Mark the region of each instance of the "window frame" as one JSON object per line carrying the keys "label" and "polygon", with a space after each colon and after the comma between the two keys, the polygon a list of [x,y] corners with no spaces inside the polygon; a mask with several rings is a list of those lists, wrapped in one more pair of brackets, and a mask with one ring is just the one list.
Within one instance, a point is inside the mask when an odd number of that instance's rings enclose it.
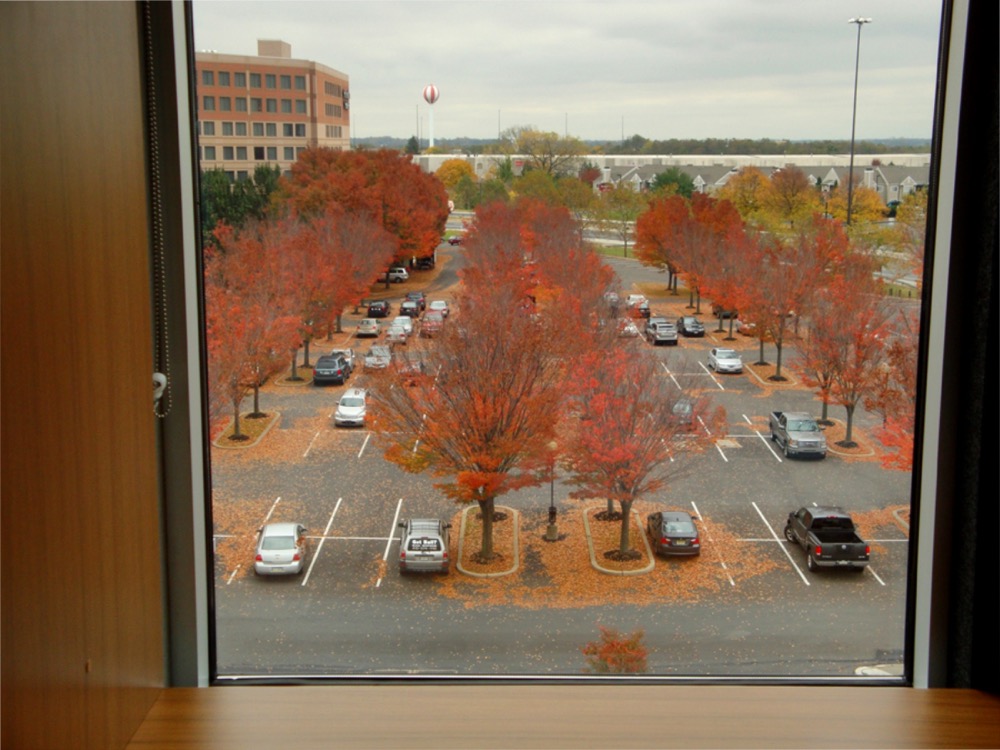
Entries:
{"label": "window frame", "polygon": [[[911,547],[910,585],[911,595],[907,615],[907,669],[914,688],[946,686],[948,611],[939,604],[947,599],[947,571],[952,551],[947,536],[954,492],[954,450],[949,444],[957,427],[945,415],[955,383],[944,362],[949,317],[958,303],[947,293],[955,258],[951,243],[955,232],[956,184],[959,160],[958,138],[969,0],[946,0],[942,15],[941,58],[932,164],[932,182],[937,186],[928,223],[934,242],[926,266],[931,272],[923,310],[921,356],[921,398],[918,410],[919,435],[914,480],[915,539]],[[193,519],[186,536],[193,541],[192,563],[196,576],[179,586],[168,551],[168,577],[176,587],[170,601],[171,614],[184,609],[181,617],[169,617],[169,641],[184,641],[185,649],[170,654],[172,683],[206,686],[214,683],[213,595],[209,584],[210,534],[206,526],[208,496],[204,482],[210,478],[203,420],[204,372],[200,326],[200,266],[196,235],[197,180],[196,111],[194,107],[192,21],[190,4],[172,3],[176,29],[186,29],[186,34],[173,34],[176,69],[179,161],[183,238],[183,280],[178,293],[187,313],[185,324],[186,377],[193,383],[183,407],[188,413],[190,427],[186,459],[192,485],[175,490],[166,499],[167,508],[180,504]],[[176,628],[193,623],[196,630],[193,639]]]}

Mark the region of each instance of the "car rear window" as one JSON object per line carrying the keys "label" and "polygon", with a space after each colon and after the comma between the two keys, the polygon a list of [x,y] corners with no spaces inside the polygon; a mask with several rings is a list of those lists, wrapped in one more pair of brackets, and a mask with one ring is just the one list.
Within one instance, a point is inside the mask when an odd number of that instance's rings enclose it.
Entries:
{"label": "car rear window", "polygon": [[408,549],[411,551],[441,551],[441,542],[439,539],[430,537],[421,537],[419,538],[412,538],[409,540]]}
{"label": "car rear window", "polygon": [[262,549],[267,550],[275,550],[290,549],[295,546],[294,538],[290,536],[270,536],[264,538],[262,545]]}

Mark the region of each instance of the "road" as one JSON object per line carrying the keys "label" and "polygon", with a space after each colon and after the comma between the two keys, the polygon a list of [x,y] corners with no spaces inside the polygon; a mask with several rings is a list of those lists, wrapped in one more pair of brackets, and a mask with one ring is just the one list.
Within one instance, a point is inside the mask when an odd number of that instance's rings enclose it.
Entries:
{"label": "road", "polygon": [[[625,579],[617,603],[552,600],[496,604],[493,596],[450,596],[439,577],[399,576],[393,564],[397,550],[395,520],[409,516],[449,516],[456,509],[434,489],[430,477],[409,475],[383,460],[375,440],[366,430],[335,430],[329,417],[341,388],[274,387],[266,395],[266,408],[281,412],[281,420],[258,445],[246,451],[214,450],[212,471],[215,499],[217,664],[221,676],[420,675],[573,675],[584,669],[581,647],[598,636],[598,625],[645,632],[651,673],[675,676],[782,675],[850,677],[859,666],[902,661],[908,544],[901,525],[878,525],[871,568],[860,575],[806,572],[803,552],[780,539],[786,515],[806,503],[835,503],[876,519],[888,515],[886,509],[908,506],[909,474],[882,470],[877,462],[832,454],[825,460],[787,460],[767,440],[766,414],[773,408],[817,410],[817,403],[805,389],[774,389],[750,376],[719,376],[704,368],[706,349],[721,343],[710,323],[707,338],[656,349],[666,377],[693,381],[727,411],[726,435],[718,435],[715,449],[696,456],[678,455],[678,472],[662,502],[691,508],[701,518],[706,550],[695,564],[720,583],[694,597],[669,595],[671,561],[657,560],[657,572],[667,584],[662,596],[639,595],[641,583]],[[311,538],[310,567],[297,579],[259,579],[247,574],[250,544],[253,530],[270,518],[305,522]],[[548,508],[549,486],[505,496],[503,503],[538,521]],[[554,484],[563,533],[578,533],[566,486]],[[625,288],[658,276],[628,261],[613,261]],[[430,296],[452,284],[457,262],[448,261]],[[543,575],[538,560],[528,558],[521,578]],[[862,413],[856,423],[860,431],[875,426],[875,418]],[[712,555],[714,533],[731,558]],[[751,563],[767,569],[759,575],[745,569]],[[459,258],[461,249],[441,252]]]}

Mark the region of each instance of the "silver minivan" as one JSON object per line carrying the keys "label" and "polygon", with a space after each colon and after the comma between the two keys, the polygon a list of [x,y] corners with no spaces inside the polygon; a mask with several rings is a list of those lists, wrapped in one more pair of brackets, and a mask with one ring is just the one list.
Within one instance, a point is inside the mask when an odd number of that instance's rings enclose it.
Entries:
{"label": "silver minivan", "polygon": [[449,530],[452,525],[439,519],[415,518],[399,522],[399,527],[404,529],[400,542],[399,557],[399,569],[401,574],[409,572],[436,572],[447,573],[450,565],[449,544]]}

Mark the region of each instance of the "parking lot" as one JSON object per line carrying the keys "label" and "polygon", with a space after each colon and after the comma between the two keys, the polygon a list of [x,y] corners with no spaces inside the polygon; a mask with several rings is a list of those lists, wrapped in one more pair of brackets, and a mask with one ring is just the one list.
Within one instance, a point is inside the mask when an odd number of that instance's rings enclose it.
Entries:
{"label": "parking lot", "polygon": [[[562,482],[506,495],[498,502],[520,512],[522,565],[511,576],[475,582],[453,568],[448,576],[400,576],[397,569],[399,519],[410,517],[453,518],[452,549],[456,548],[459,508],[441,496],[428,476],[407,474],[383,459],[378,441],[369,430],[334,428],[331,414],[344,387],[268,385],[264,407],[281,413],[278,422],[252,448],[213,451],[215,571],[220,673],[266,672],[321,673],[433,670],[447,663],[449,672],[515,673],[536,666],[543,671],[576,671],[578,640],[598,622],[642,623],[653,644],[683,636],[687,663],[704,670],[702,649],[710,646],[724,654],[710,672],[744,673],[763,663],[789,661],[807,673],[838,673],[901,654],[906,588],[909,475],[883,470],[873,454],[832,450],[824,460],[785,458],[769,439],[767,415],[772,409],[819,409],[811,393],[794,381],[775,387],[748,368],[740,375],[718,375],[705,367],[708,348],[726,344],[708,319],[705,339],[683,339],[677,347],[658,347],[664,377],[699,390],[725,409],[726,418],[710,449],[700,454],[678,453],[672,462],[673,478],[664,495],[635,505],[641,517],[659,507],[682,508],[697,515],[703,540],[703,554],[689,561],[657,559],[651,572],[634,577],[609,576],[592,569],[583,544],[585,501],[570,500]],[[784,540],[782,532],[788,513],[811,504],[839,504],[852,513],[862,535],[872,546],[872,564],[858,577],[841,571],[807,572],[804,551]],[[272,520],[304,523],[310,548],[301,576],[261,579],[251,573],[256,529]],[[549,544],[541,541],[551,491],[555,498],[562,541]],[[775,629],[792,638],[818,638],[824,645],[822,658],[804,654],[770,632]],[[404,614],[414,609],[443,631],[415,636]],[[523,640],[492,632],[496,621],[514,623]],[[864,447],[873,418],[861,416],[857,429]],[[744,363],[755,361],[756,342],[743,345]],[[544,656],[525,654],[535,640],[546,645]],[[364,372],[353,375],[346,386],[365,386]],[[469,648],[484,648],[487,655],[469,662]],[[657,627],[667,611],[669,627]],[[671,661],[663,670],[684,669]],[[720,429],[701,422],[695,429]]]}

